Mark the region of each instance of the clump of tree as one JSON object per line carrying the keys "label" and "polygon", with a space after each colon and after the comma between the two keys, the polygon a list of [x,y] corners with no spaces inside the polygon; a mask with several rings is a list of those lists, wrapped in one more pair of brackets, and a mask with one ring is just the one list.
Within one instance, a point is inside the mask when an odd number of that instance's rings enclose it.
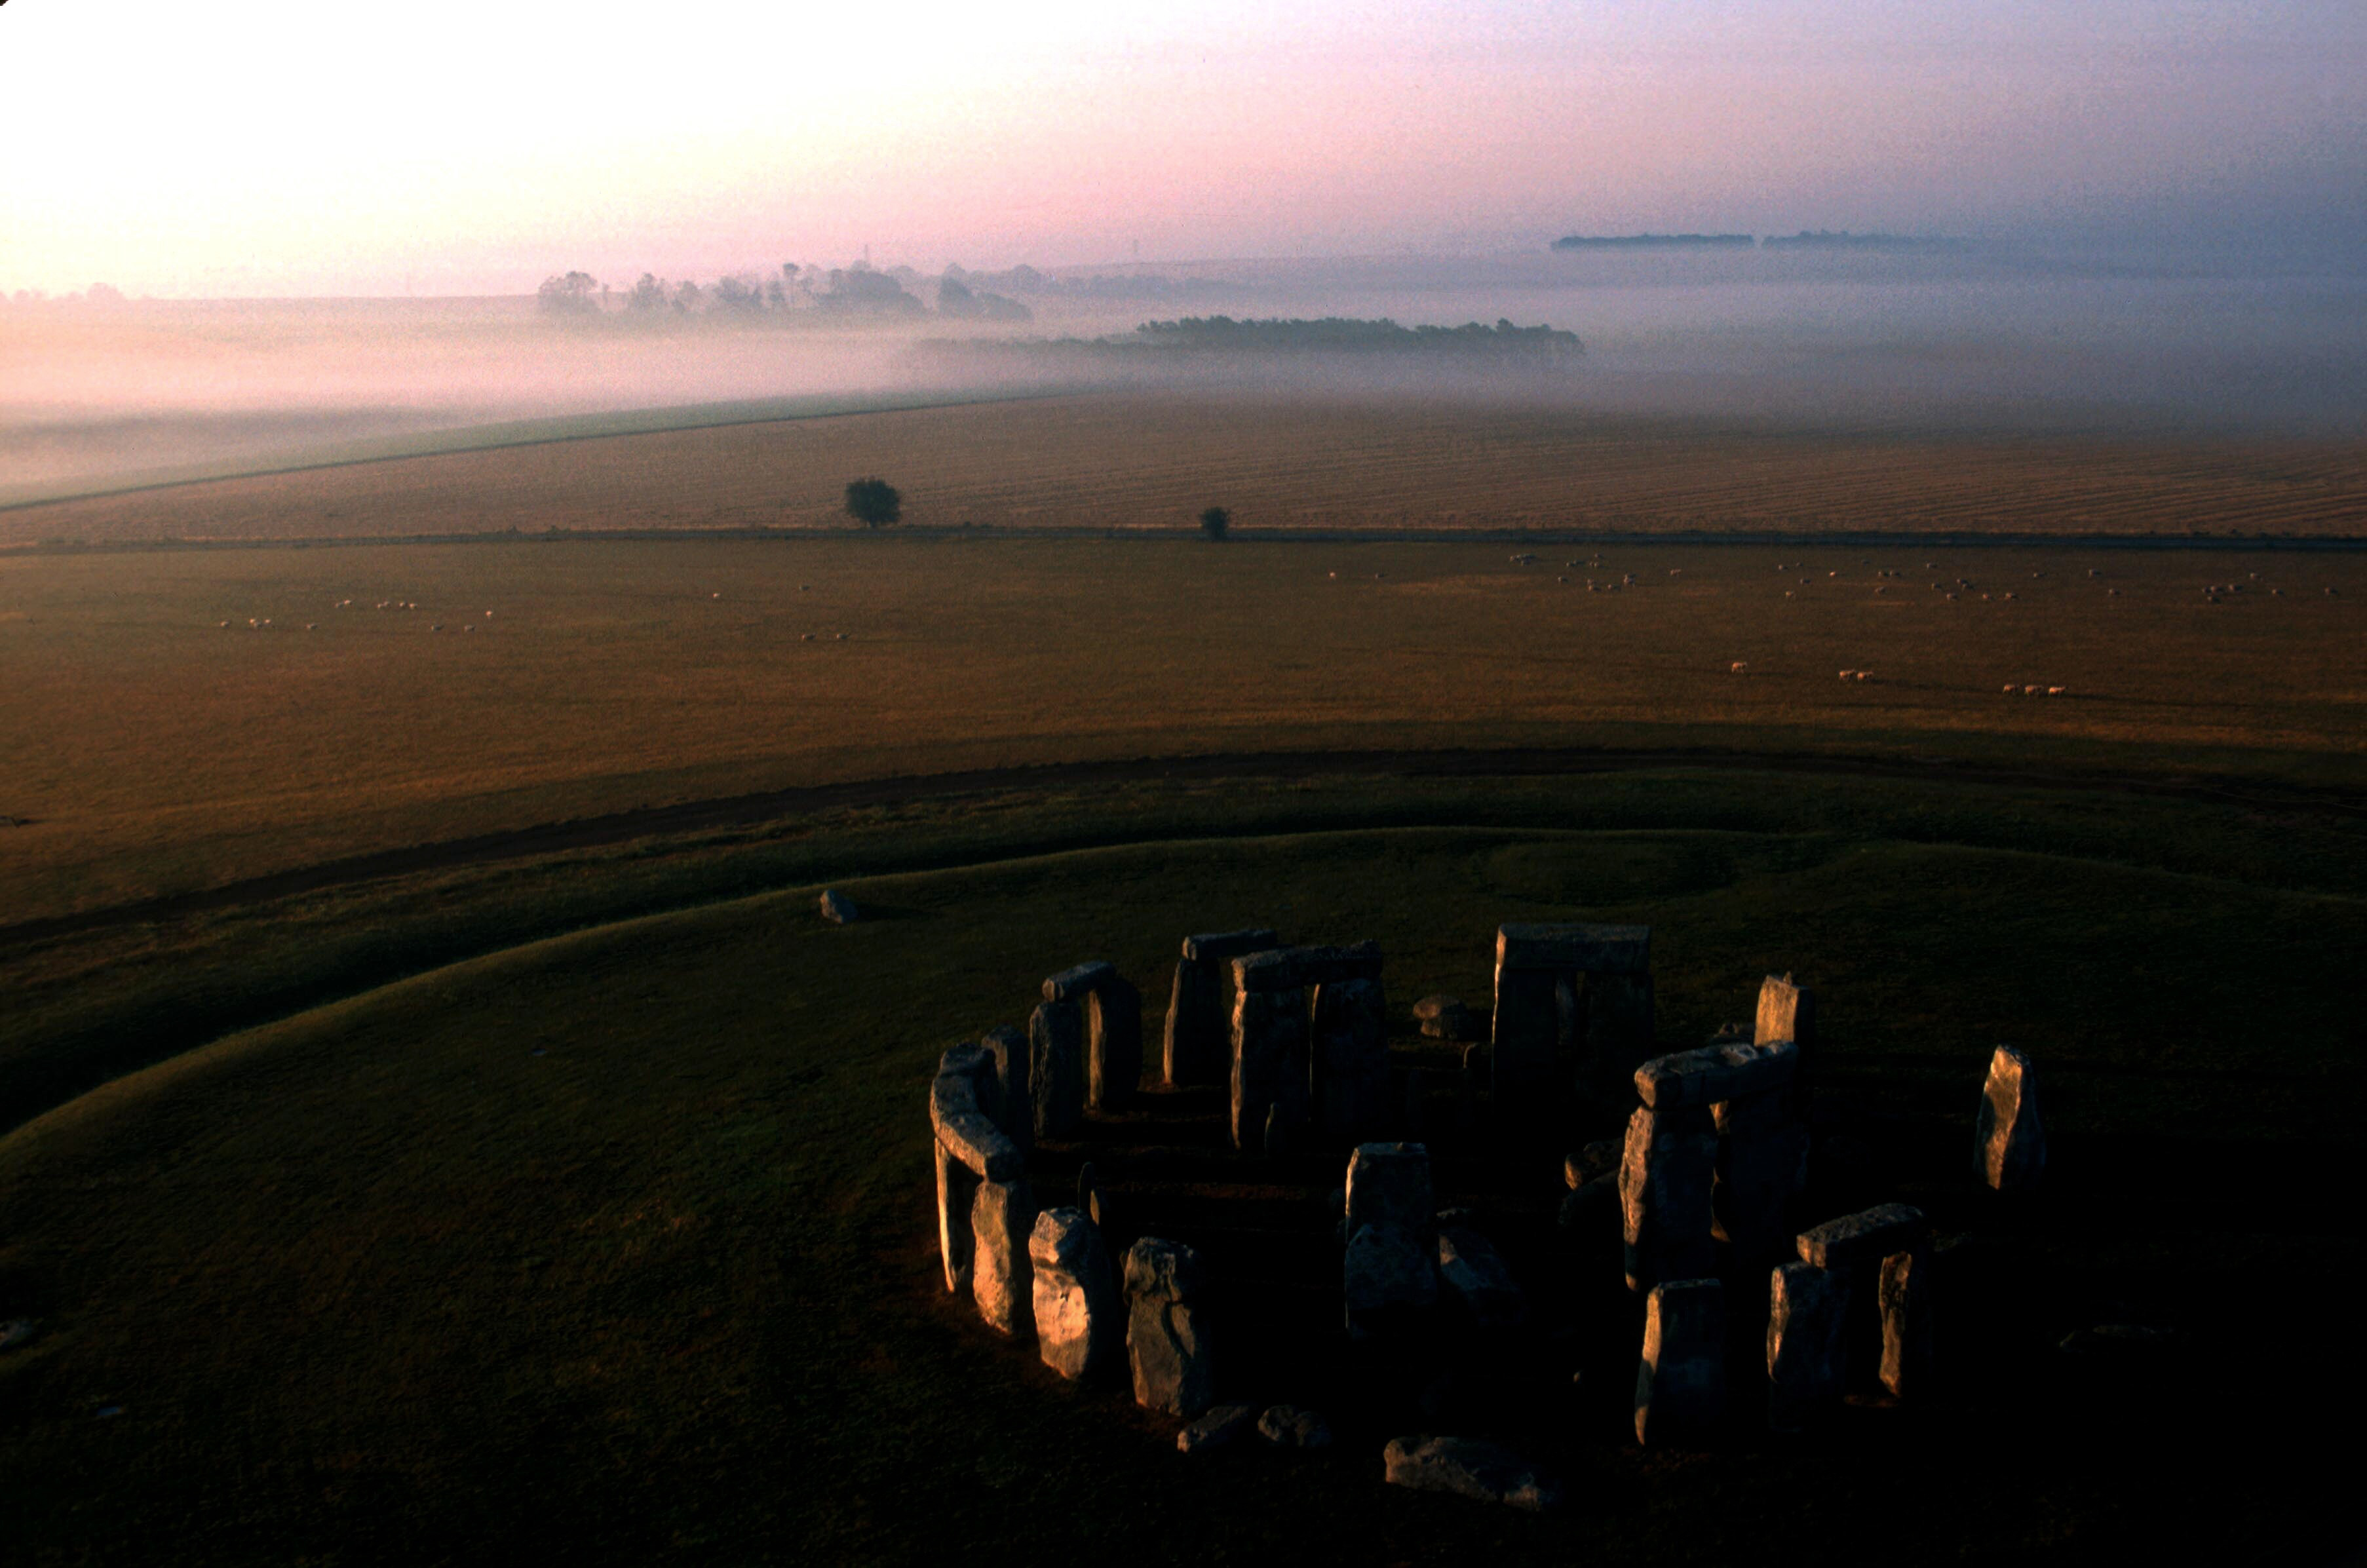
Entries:
{"label": "clump of tree", "polygon": [[882,318],[922,316],[927,312],[921,299],[907,292],[895,274],[875,270],[862,263],[849,268],[830,271],[828,290],[816,296],[816,305],[826,313],[844,317]]}
{"label": "clump of tree", "polygon": [[538,309],[542,314],[565,317],[579,317],[598,314],[600,308],[597,297],[600,289],[598,280],[580,270],[572,270],[565,274],[549,277],[539,287],[537,297]]}
{"label": "clump of tree", "polygon": [[1546,324],[1523,328],[1503,318],[1491,327],[1474,321],[1455,328],[1426,325],[1407,328],[1390,319],[1365,320],[1344,318],[1237,320],[1220,316],[1143,322],[1127,342],[1158,348],[1269,353],[1289,351],[1353,352],[1446,352],[1558,356],[1580,355],[1584,347],[1575,333]]}
{"label": "clump of tree", "polygon": [[971,289],[956,268],[949,268],[937,286],[937,314],[951,319],[1027,322],[1033,319],[1033,311],[1022,302],[994,292]]}
{"label": "clump of tree", "polygon": [[1205,537],[1212,542],[1222,542],[1228,536],[1231,518],[1228,508],[1212,504],[1198,514],[1199,527]]}
{"label": "clump of tree", "polygon": [[849,482],[845,487],[844,506],[846,513],[867,528],[876,528],[900,522],[901,495],[896,488],[876,476]]}

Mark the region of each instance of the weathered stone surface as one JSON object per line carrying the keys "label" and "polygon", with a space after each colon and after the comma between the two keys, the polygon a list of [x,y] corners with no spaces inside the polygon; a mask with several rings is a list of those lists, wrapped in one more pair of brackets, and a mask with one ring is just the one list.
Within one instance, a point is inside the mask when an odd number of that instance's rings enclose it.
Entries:
{"label": "weathered stone surface", "polygon": [[975,1243],[971,1228],[974,1194],[979,1178],[940,1141],[932,1140],[943,1272],[947,1292],[958,1293],[971,1289]]}
{"label": "weathered stone surface", "polygon": [[1097,1225],[1103,1224],[1102,1200],[1095,1168],[1090,1160],[1082,1163],[1078,1173],[1076,1208]]}
{"label": "weathered stone surface", "polygon": [[1444,995],[1432,995],[1415,1003],[1411,1013],[1423,1036],[1455,1042],[1475,1041],[1479,1033],[1478,1018],[1460,999]]}
{"label": "weathered stone surface", "polygon": [[1055,1208],[1039,1213],[1030,1236],[1029,1258],[1032,1269],[1032,1304],[1041,1359],[1055,1371],[1070,1379],[1085,1377],[1116,1354],[1123,1329],[1109,1259],[1098,1229],[1086,1215],[1072,1208]]}
{"label": "weathered stone surface", "polygon": [[1772,1274],[1766,1350],[1769,1382],[1769,1422],[1773,1430],[1791,1433],[1806,1429],[1840,1404],[1844,1390],[1847,1361],[1843,1335],[1851,1294],[1850,1278],[1795,1259],[1775,1268]]}
{"label": "weathered stone surface", "polygon": [[1118,974],[1113,965],[1104,961],[1088,961],[1045,978],[1042,987],[1042,996],[1045,1002],[1075,1001],[1081,1000]]}
{"label": "weathered stone surface", "polygon": [[1627,1284],[1630,1290],[1643,1292],[1667,1280],[1698,1279],[1714,1271],[1713,1192],[1717,1145],[1713,1115],[1705,1107],[1663,1111],[1639,1106],[1631,1115],[1619,1179]]}
{"label": "weathered stone surface", "polygon": [[1034,1147],[1034,1111],[1031,1089],[1031,1053],[1026,1032],[1008,1024],[988,1030],[980,1042],[991,1058],[996,1087],[994,1121],[1024,1156]]}
{"label": "weathered stone surface", "polygon": [[1889,1255],[1920,1246],[1929,1234],[1929,1223],[1921,1211],[1906,1204],[1888,1203],[1828,1222],[1799,1234],[1795,1246],[1802,1260],[1828,1269],[1869,1269]]}
{"label": "weathered stone surface", "polygon": [[982,1320],[998,1332],[1014,1337],[1032,1330],[1033,1279],[1028,1247],[1038,1211],[1031,1188],[1024,1179],[1010,1182],[980,1182],[973,1201],[971,1224],[975,1238],[972,1292]]}
{"label": "weathered stone surface", "polygon": [[1254,928],[1223,933],[1202,933],[1185,937],[1183,942],[1182,955],[1186,960],[1214,964],[1225,964],[1235,958],[1281,946],[1277,932],[1272,929]]}
{"label": "weathered stone surface", "polygon": [[1648,974],[1588,976],[1583,990],[1585,1032],[1579,1077],[1589,1096],[1603,1105],[1625,1104],[1630,1089],[1627,1080],[1640,1064],[1657,1055],[1654,982]]}
{"label": "weathered stone surface", "polygon": [[1236,1148],[1261,1148],[1269,1111],[1278,1103],[1285,1107],[1285,1119],[1296,1122],[1304,1114],[1308,1100],[1307,1009],[1304,990],[1296,987],[1273,989],[1249,984],[1244,975],[1263,954],[1235,961],[1236,984],[1231,1027],[1231,1093],[1229,1129]]}
{"label": "weathered stone surface", "polygon": [[1515,1326],[1526,1318],[1526,1299],[1496,1248],[1474,1228],[1464,1224],[1442,1224],[1438,1234],[1437,1258],[1438,1278],[1446,1293],[1479,1329],[1493,1331]]}
{"label": "weathered stone surface", "polygon": [[821,917],[830,922],[842,925],[852,923],[860,919],[859,908],[852,898],[837,889],[826,889],[820,895],[819,907]]}
{"label": "weathered stone surface", "polygon": [[1904,1400],[1919,1396],[1928,1378],[1932,1354],[1931,1296],[1931,1258],[1928,1250],[1919,1247],[1886,1256],[1881,1264],[1878,1289],[1883,1337],[1880,1375],[1883,1385],[1893,1396]]}
{"label": "weathered stone surface", "polygon": [[1434,1247],[1399,1226],[1367,1224],[1352,1229],[1342,1261],[1343,1320],[1351,1338],[1360,1341],[1394,1337],[1411,1330],[1434,1306],[1438,1293]]}
{"label": "weathered stone surface", "polygon": [[1368,941],[1347,946],[1301,946],[1264,949],[1232,960],[1236,987],[1257,990],[1289,990],[1331,981],[1362,978],[1379,980],[1384,957],[1376,942]]}
{"label": "weathered stone surface", "polygon": [[1719,1100],[1776,1093],[1787,1086],[1797,1062],[1797,1052],[1789,1041],[1765,1045],[1737,1043],[1705,1047],[1658,1056],[1643,1064],[1634,1074],[1635,1089],[1646,1106],[1660,1110],[1709,1105]]}
{"label": "weathered stone surface", "polygon": [[1497,964],[1500,975],[1506,969],[1538,969],[1601,975],[1639,975],[1648,971],[1650,927],[1581,923],[1508,923],[1499,928]]}
{"label": "weathered stone surface", "polygon": [[1575,1240],[1591,1241],[1599,1236],[1606,1238],[1619,1234],[1623,1218],[1617,1170],[1592,1179],[1569,1192],[1563,1200],[1557,1216],[1558,1223]]}
{"label": "weathered stone surface", "polygon": [[1549,1120],[1557,1103],[1556,979],[1551,971],[1500,970],[1496,977],[1489,1062],[1494,1107],[1500,1120],[1514,1124]]}
{"label": "weathered stone surface", "polygon": [[1269,1106],[1260,1145],[1262,1151],[1270,1158],[1296,1152],[1297,1131],[1282,1104],[1276,1103]]}
{"label": "weathered stone surface", "polygon": [[1812,1054],[1816,1041],[1814,992],[1795,985],[1789,973],[1782,976],[1765,976],[1759,997],[1753,1033],[1754,1042],[1763,1044],[1790,1040],[1800,1048],[1804,1061]]}
{"label": "weathered stone surface", "polygon": [[1229,1055],[1229,1026],[1226,976],[1212,963],[1186,958],[1176,964],[1162,1040],[1162,1074],[1167,1084],[1177,1087],[1217,1083],[1225,1080]]}
{"label": "weathered stone surface", "polygon": [[1098,982],[1089,998],[1089,1104],[1096,1110],[1122,1110],[1132,1102],[1139,1088],[1142,1067],[1141,998],[1138,988],[1113,972]]}
{"label": "weathered stone surface", "polygon": [[932,1127],[938,1144],[976,1176],[1002,1181],[1019,1174],[1022,1168],[1021,1151],[980,1107],[980,1089],[994,1094],[993,1059],[982,1047],[969,1043],[945,1052],[931,1087],[930,1110]]}
{"label": "weathered stone surface", "polygon": [[1560,1505],[1561,1488],[1535,1466],[1496,1445],[1455,1437],[1405,1437],[1393,1439],[1385,1447],[1385,1479],[1387,1483],[1417,1490],[1443,1492],[1538,1513],[1551,1512]]}
{"label": "weathered stone surface", "polygon": [[1715,1235],[1729,1245],[1738,1262],[1753,1267],[1768,1264],[1790,1250],[1794,1233],[1792,1209],[1806,1182],[1808,1145],[1808,1128],[1795,1116],[1790,1096],[1781,1091],[1722,1100],[1711,1107],[1720,1138],[1713,1198]]}
{"label": "weathered stone surface", "polygon": [[1319,983],[1312,995],[1312,1089],[1317,1126],[1334,1143],[1354,1143],[1382,1135],[1391,1114],[1388,1100],[1389,1072],[1384,994],[1378,982],[1356,978]]}
{"label": "weathered stone surface", "polygon": [[1214,1450],[1235,1441],[1256,1427],[1259,1412],[1253,1405],[1231,1404],[1211,1408],[1177,1435],[1178,1450],[1186,1453]]}
{"label": "weathered stone surface", "polygon": [[1564,1168],[1566,1187],[1574,1190],[1607,1173],[1616,1173],[1624,1159],[1624,1140],[1597,1140],[1566,1155]]}
{"label": "weathered stone surface", "polygon": [[1433,1229],[1435,1210],[1428,1148],[1418,1143],[1366,1143],[1356,1147],[1348,1163],[1343,1202],[1353,1230],[1370,1224],[1389,1224],[1422,1239],[1425,1253]]}
{"label": "weathered stone surface", "polygon": [[1723,1416],[1725,1394],[1725,1313],[1722,1285],[1711,1278],[1670,1281],[1655,1286],[1648,1298],[1644,1338],[1634,1403],[1635,1427],[1638,1440],[1648,1446],[1701,1438],[1713,1431]]}
{"label": "weathered stone surface", "polygon": [[1029,1032],[1031,1055],[1030,1077],[1035,1138],[1037,1143],[1067,1138],[1082,1123],[1086,1095],[1084,1010],[1076,1001],[1041,1003],[1030,1017]]}
{"label": "weathered stone surface", "polygon": [[1328,1425],[1319,1414],[1293,1404],[1276,1404],[1266,1409],[1258,1419],[1258,1430],[1266,1441],[1276,1446],[1312,1449],[1329,1447],[1332,1439]]}
{"label": "weathered stone surface", "polygon": [[2045,1165],[2046,1146],[2031,1064],[2025,1055],[2010,1046],[1998,1045],[1993,1053],[1977,1120],[1977,1154],[1982,1179],[1996,1190],[2012,1192],[2032,1190],[2038,1185]]}
{"label": "weathered stone surface", "polygon": [[1189,1417],[1200,1415],[1211,1403],[1213,1384],[1208,1344],[1197,1299],[1202,1288],[1202,1269],[1197,1256],[1188,1246],[1147,1236],[1136,1242],[1127,1254],[1124,1269],[1128,1309],[1127,1350],[1136,1403],[1147,1407]]}

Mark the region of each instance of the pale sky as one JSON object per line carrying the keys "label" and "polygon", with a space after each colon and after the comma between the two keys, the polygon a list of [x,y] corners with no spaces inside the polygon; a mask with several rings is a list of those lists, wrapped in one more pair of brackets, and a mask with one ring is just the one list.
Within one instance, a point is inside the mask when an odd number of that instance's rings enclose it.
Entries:
{"label": "pale sky", "polygon": [[1979,234],[2244,232],[2367,238],[2367,4],[2146,0],[1831,0],[1297,4],[1040,0],[1026,6],[525,3],[391,8],[276,0],[8,0],[0,6],[0,288],[77,289],[104,280],[138,294],[515,292],[572,265],[621,282],[646,266],[673,276],[872,254],[927,268],[1230,257],[1532,248],[1567,231],[1873,229]]}

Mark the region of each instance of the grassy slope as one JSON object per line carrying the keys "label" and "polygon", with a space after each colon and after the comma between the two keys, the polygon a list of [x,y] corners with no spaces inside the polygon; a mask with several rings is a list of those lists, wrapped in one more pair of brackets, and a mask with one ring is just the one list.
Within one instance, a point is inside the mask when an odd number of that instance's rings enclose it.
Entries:
{"label": "grassy slope", "polygon": [[[2092,1402],[2046,1367],[2044,1337],[2106,1314],[2177,1322],[2218,1354],[2358,1266],[2332,1174],[2357,1077],[2358,982],[2343,965],[2367,934],[2357,883],[2331,895],[2240,813],[2108,823],[2077,860],[2095,803],[1939,790],[1824,817],[1721,779],[1703,785],[1693,824],[1617,831],[1618,801],[1565,800],[1589,831],[1446,828],[1116,846],[856,882],[889,919],[834,931],[794,891],[585,931],[439,970],[228,1040],[99,1090],[0,1140],[0,1312],[35,1312],[51,1332],[0,1365],[0,1488],[29,1555],[348,1558],[565,1551],[606,1560],[880,1557],[1128,1555],[1183,1562],[1387,1556],[1737,1553],[1777,1530],[1827,1552],[2233,1548],[2322,1539],[2323,1463],[2289,1449],[2277,1390],[2250,1386],[2242,1443],[2206,1383]],[[1115,1391],[1062,1387],[956,1312],[934,1286],[920,1092],[941,1043],[1025,1011],[1031,977],[1091,951],[1151,980],[1181,931],[1263,916],[1307,937],[1382,935],[1399,1004],[1438,986],[1484,995],[1487,931],[1497,919],[1581,914],[1653,922],[1666,1037],[1682,1043],[1741,1010],[1763,968],[1795,966],[1827,987],[1834,1100],[1931,1144],[1953,1169],[1988,1041],[2024,1041],[2046,1064],[2063,1181],[2034,1221],[1994,1214],[1943,1178],[1908,1195],[2009,1240],[2022,1299],[1997,1381],[1908,1435],[1859,1422],[1827,1445],[1644,1460],[1602,1410],[1541,1401],[1543,1443],[1571,1476],[1578,1506],[1549,1524],[1380,1489],[1371,1432],[1328,1456],[1184,1465]],[[2224,863],[2176,873],[2133,865],[2171,840]]]}
{"label": "grassy slope", "polygon": [[[2358,790],[2367,690],[2367,558],[2070,551],[1852,552],[1663,547],[1612,551],[1600,576],[1637,575],[1633,591],[1588,593],[1584,570],[1510,566],[1501,547],[1448,544],[1206,547],[1184,541],[975,541],[846,537],[779,543],[567,543],[173,553],[0,559],[0,817],[32,820],[1,831],[0,906],[20,919],[383,848],[661,801],[907,772],[1213,750],[1548,744],[1956,757],[2005,765],[2232,774]],[[2004,698],[2005,681],[2067,683],[2062,700]],[[1969,577],[1999,598],[1944,600],[1933,580]],[[2214,606],[2197,588],[2234,578],[2251,592]],[[1839,668],[1873,668],[1877,682],[1837,682]],[[387,598],[418,602],[415,613],[369,609]]]}

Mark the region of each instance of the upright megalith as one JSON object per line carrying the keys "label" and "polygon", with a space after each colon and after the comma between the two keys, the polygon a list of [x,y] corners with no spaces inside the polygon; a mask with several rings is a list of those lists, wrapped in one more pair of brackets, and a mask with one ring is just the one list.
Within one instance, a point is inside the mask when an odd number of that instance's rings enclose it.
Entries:
{"label": "upright megalith", "polygon": [[1714,1279],[1693,1279],[1657,1284],[1649,1292],[1634,1402],[1634,1422],[1638,1441],[1648,1446],[1698,1439],[1711,1433],[1724,1416],[1726,1314],[1721,1283]]}
{"label": "upright megalith", "polygon": [[963,1043],[944,1052],[931,1086],[930,1105],[941,1252],[947,1291],[957,1292],[970,1289],[975,1245],[970,1226],[975,1190],[980,1180],[1007,1181],[1021,1176],[1022,1153],[981,1108],[981,1097],[994,1094],[993,1058],[977,1043]]}
{"label": "upright megalith", "polygon": [[1919,1396],[1927,1380],[1932,1355],[1931,1298],[1931,1255],[1929,1248],[1920,1246],[1886,1256],[1879,1268],[1878,1300],[1882,1322],[1881,1382],[1893,1396],[1903,1400]]}
{"label": "upright megalith", "polygon": [[1778,1433],[1805,1431],[1838,1405],[1843,1393],[1847,1362],[1843,1335],[1852,1291],[1848,1277],[1795,1259],[1772,1270],[1766,1348],[1770,1427]]}
{"label": "upright megalith", "polygon": [[1138,988],[1114,974],[1092,991],[1089,1003],[1089,1103],[1096,1110],[1123,1110],[1133,1101],[1139,1089],[1142,1071],[1142,1003]]}
{"label": "upright megalith", "polygon": [[1706,1104],[1659,1108],[1647,1104],[1631,1113],[1618,1180],[1627,1287],[1640,1293],[1668,1280],[1698,1279],[1715,1271],[1713,1198],[1717,1145],[1714,1116]]}
{"label": "upright megalith", "polygon": [[1446,1299],[1458,1308],[1464,1319],[1485,1333],[1513,1328],[1526,1319],[1526,1299],[1501,1257],[1488,1239],[1467,1224],[1455,1223],[1439,1225],[1436,1256],[1439,1280]]}
{"label": "upright megalith", "polygon": [[1566,1044],[1575,1057],[1576,1076],[1591,1095],[1615,1096],[1627,1075],[1652,1052],[1653,1013],[1648,927],[1603,925],[1509,923],[1498,930],[1490,1057],[1494,1098],[1499,1115],[1533,1122],[1549,1119],[1561,1100],[1566,1082],[1560,1057]]}
{"label": "upright megalith", "polygon": [[1062,999],[1044,1002],[1034,1010],[1029,1022],[1030,1059],[1029,1081],[1035,1141],[1040,1142],[1070,1138],[1082,1122],[1086,1101],[1085,1016],[1083,1006],[1076,1000]]}
{"label": "upright megalith", "polygon": [[1235,1146],[1246,1150],[1263,1147],[1270,1112],[1279,1106],[1286,1122],[1304,1119],[1310,1089],[1307,1062],[1308,1008],[1302,981],[1283,949],[1234,959],[1229,1131]]}
{"label": "upright megalith", "polygon": [[1279,945],[1277,933],[1266,928],[1186,936],[1175,972],[1162,1042],[1162,1076],[1170,1086],[1213,1085],[1225,1081],[1229,1044],[1229,961]]}
{"label": "upright megalith", "polygon": [[1638,1094],[1655,1111],[1708,1107],[1717,1136],[1712,1201],[1713,1235],[1731,1247],[1738,1261],[1754,1266],[1769,1263],[1786,1250],[1791,1238],[1790,1210],[1804,1183],[1807,1147],[1807,1128],[1795,1113],[1789,1091],[1799,1056],[1794,1043],[1784,1041],[1763,1044],[1728,1043],[1659,1057],[1645,1064],[1635,1075]]}
{"label": "upright megalith", "polygon": [[1032,1327],[1032,1267],[1029,1255],[1030,1239],[1038,1211],[1028,1181],[1020,1179],[1008,1181],[982,1181],[977,1186],[970,1222],[975,1239],[972,1291],[981,1319],[1001,1334],[1014,1337]]}
{"label": "upright megalith", "polygon": [[2045,1166],[2046,1145],[2030,1060],[2022,1051],[2001,1044],[1993,1052],[1977,1120],[1977,1152],[1981,1179],[1991,1188],[2003,1192],[2029,1191],[2037,1186]]}
{"label": "upright megalith", "polygon": [[1811,1078],[1818,1046],[1815,992],[1796,985],[1789,972],[1781,976],[1764,976],[1759,996],[1752,1035],[1753,1043],[1763,1045],[1789,1040],[1795,1046],[1799,1055],[1787,1094],[1795,1116],[1804,1123],[1807,1120],[1812,1085]]}
{"label": "upright megalith", "polygon": [[1334,1144],[1353,1144],[1382,1134],[1389,1120],[1389,1072],[1384,996],[1378,982],[1357,977],[1318,983],[1312,999],[1312,1082],[1317,1124]]}
{"label": "upright megalith", "polygon": [[1349,1162],[1344,1201],[1347,1245],[1343,1260],[1344,1320],[1352,1339],[1365,1340],[1389,1337],[1413,1325],[1435,1304],[1438,1290],[1437,1237],[1427,1147],[1412,1143],[1371,1143],[1357,1146]]}
{"label": "upright megalith", "polygon": [[1122,1332],[1110,1261],[1098,1227],[1077,1209],[1062,1207],[1044,1211],[1036,1219],[1027,1249],[1032,1270],[1032,1307],[1041,1359],[1065,1378],[1081,1379],[1104,1365],[1115,1352]]}
{"label": "upright megalith", "polygon": [[1031,1048],[1026,1032],[1009,1024],[988,1030],[980,1042],[992,1060],[996,1089],[994,1121],[1025,1156],[1033,1147],[1035,1113],[1031,1086]]}
{"label": "upright megalith", "polygon": [[1124,1274],[1127,1308],[1127,1346],[1135,1399],[1141,1406],[1191,1418],[1203,1414],[1213,1402],[1213,1384],[1208,1337],[1199,1303],[1206,1291],[1200,1258],[1188,1245],[1146,1236],[1135,1242],[1125,1258]]}

